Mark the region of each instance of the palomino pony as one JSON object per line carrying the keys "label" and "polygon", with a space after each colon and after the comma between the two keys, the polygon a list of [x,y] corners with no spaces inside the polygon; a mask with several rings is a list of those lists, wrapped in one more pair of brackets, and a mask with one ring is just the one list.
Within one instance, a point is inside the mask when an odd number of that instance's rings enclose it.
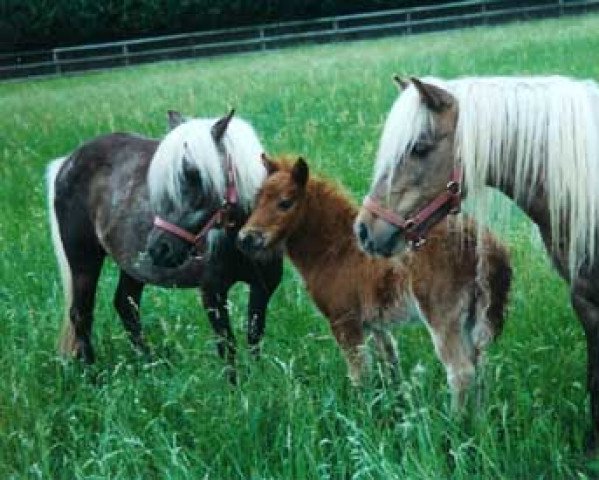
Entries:
{"label": "palomino pony", "polygon": [[[272,257],[264,261],[253,261],[242,254],[235,246],[235,239],[240,223],[232,226],[231,231],[215,230],[214,218],[222,213],[224,195],[230,196],[229,219],[247,217],[257,190],[267,173],[260,158],[263,148],[250,124],[229,115],[219,120],[197,119],[186,121],[176,112],[169,112],[172,129],[161,142],[132,134],[114,133],[96,138],[81,146],[68,156],[54,161],[48,168],[49,203],[53,242],[62,275],[66,313],[60,349],[66,353],[73,353],[88,363],[94,362],[91,334],[96,286],[105,257],[112,256],[121,271],[114,299],[114,305],[134,345],[145,351],[139,315],[139,302],[146,283],[168,287],[200,287],[203,302],[212,326],[219,338],[218,353],[227,359],[233,381],[234,342],[226,304],[228,289],[239,280],[250,285],[248,342],[256,350],[263,333],[267,303],[282,276],[282,258]],[[170,231],[178,227],[199,233],[196,244],[203,256],[189,256],[189,247],[182,240],[172,240]],[[154,220],[154,211],[159,211],[163,218]]]}
{"label": "palomino pony", "polygon": [[[239,245],[243,250],[260,258],[267,252],[287,252],[304,279],[309,292],[322,313],[328,318],[333,333],[346,358],[352,382],[358,383],[365,363],[364,341],[367,330],[373,334],[379,353],[393,367],[397,361],[395,345],[386,328],[395,322],[404,323],[414,317],[423,321],[429,330],[438,357],[444,365],[452,394],[452,407],[460,408],[487,344],[501,332],[504,320],[504,310],[511,279],[510,261],[505,248],[488,233],[477,239],[473,221],[464,220],[466,235],[451,221],[438,225],[431,233],[431,240],[417,254],[407,254],[392,260],[370,257],[360,249],[351,229],[358,209],[332,182],[317,178],[309,179],[308,165],[300,158],[292,165],[289,161],[273,162],[267,160],[269,175],[261,189],[253,212],[239,234]],[[482,252],[490,266],[487,277],[480,281],[476,278],[477,266],[477,240],[482,243]]]}
{"label": "palomino pony", "polygon": [[474,198],[478,215],[483,214],[486,206],[481,192],[485,184],[497,188],[513,199],[538,226],[559,273],[570,282],[572,303],[586,334],[588,358],[587,380],[591,399],[592,426],[587,447],[595,451],[599,433],[599,269],[597,244],[599,209],[599,89],[597,83],[558,77],[514,77],[466,78],[448,81],[435,78],[403,80],[395,77],[404,91],[394,104],[386,122],[378,151],[372,187],[356,222],[356,233],[364,247],[372,252],[388,255],[405,248],[406,240],[414,242],[425,236],[428,229],[459,202],[460,182],[464,184],[463,192]]}

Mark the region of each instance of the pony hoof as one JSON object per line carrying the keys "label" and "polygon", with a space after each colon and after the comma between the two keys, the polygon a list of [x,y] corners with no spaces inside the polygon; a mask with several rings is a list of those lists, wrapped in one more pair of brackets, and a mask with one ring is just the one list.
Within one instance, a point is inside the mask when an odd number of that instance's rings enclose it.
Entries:
{"label": "pony hoof", "polygon": [[256,345],[250,347],[250,354],[254,361],[259,361],[261,358],[261,350],[260,346]]}
{"label": "pony hoof", "polygon": [[237,373],[235,369],[231,367],[229,367],[225,369],[224,373],[225,377],[230,385],[234,387],[238,386],[238,380]]}
{"label": "pony hoof", "polygon": [[599,450],[597,444],[597,432],[594,430],[589,430],[585,436],[584,444],[585,454],[588,458],[599,459]]}
{"label": "pony hoof", "polygon": [[361,387],[362,385],[361,379],[362,378],[349,376],[348,379],[349,377],[350,384],[352,388],[357,389]]}
{"label": "pony hoof", "polygon": [[92,365],[95,361],[95,355],[91,345],[79,344],[76,350],[75,357],[80,360],[87,365]]}
{"label": "pony hoof", "polygon": [[132,342],[134,351],[141,357],[145,358],[146,359],[151,360],[153,356],[152,350],[148,346],[143,340],[137,340],[139,341],[134,341]]}

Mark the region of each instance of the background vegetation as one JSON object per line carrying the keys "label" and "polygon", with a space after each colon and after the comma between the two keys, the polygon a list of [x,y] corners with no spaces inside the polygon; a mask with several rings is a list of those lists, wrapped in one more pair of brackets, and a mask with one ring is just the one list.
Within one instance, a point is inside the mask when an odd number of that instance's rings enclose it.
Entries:
{"label": "background vegetation", "polygon": [[[108,41],[145,36],[206,30],[229,27],[312,18],[342,14],[443,3],[439,0],[263,0],[98,0],[2,0],[0,4],[0,51],[23,50]],[[504,3],[523,3],[513,0],[508,0]],[[528,4],[535,0],[527,0]]]}
{"label": "background vegetation", "polygon": [[487,403],[479,414],[457,419],[449,417],[446,381],[424,328],[397,331],[402,357],[402,379],[393,385],[373,372],[372,381],[355,390],[345,377],[345,366],[325,322],[306,295],[299,278],[290,268],[270,307],[262,361],[256,363],[247,357],[244,338],[245,286],[237,286],[230,306],[239,341],[241,386],[232,389],[222,378],[222,364],[216,356],[210,329],[194,292],[147,288],[142,304],[145,331],[155,351],[152,362],[135,357],[111,304],[117,276],[109,261],[98,293],[94,339],[99,361],[90,369],[56,355],[55,344],[62,315],[62,296],[47,227],[44,172],[48,160],[68,152],[84,140],[108,131],[125,130],[160,136],[166,129],[165,111],[174,108],[195,116],[219,115],[232,106],[255,125],[270,152],[297,152],[306,156],[315,170],[337,178],[358,198],[365,194],[383,121],[397,92],[390,81],[392,72],[452,76],[480,74],[564,74],[599,79],[599,15],[552,21],[296,49],[196,61],[168,63],[62,78],[0,84],[0,245],[0,478],[105,479],[386,479],[593,478],[597,467],[582,456],[582,441],[589,417],[585,393],[585,345],[581,330],[569,306],[567,289],[551,268],[530,224],[511,206],[508,220],[491,222],[512,249],[516,275],[505,333],[489,352]]}

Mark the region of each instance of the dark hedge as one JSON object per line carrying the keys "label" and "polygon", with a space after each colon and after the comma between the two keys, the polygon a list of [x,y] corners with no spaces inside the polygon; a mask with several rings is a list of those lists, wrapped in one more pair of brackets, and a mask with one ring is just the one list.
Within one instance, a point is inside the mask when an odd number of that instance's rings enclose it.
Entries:
{"label": "dark hedge", "polygon": [[350,0],[264,0],[260,1],[242,0],[118,0],[99,1],[87,0],[0,0],[0,51],[8,51],[38,49],[60,46],[100,42],[165,34],[195,31],[343,14],[440,3],[444,2],[421,0],[372,0],[368,1]]}

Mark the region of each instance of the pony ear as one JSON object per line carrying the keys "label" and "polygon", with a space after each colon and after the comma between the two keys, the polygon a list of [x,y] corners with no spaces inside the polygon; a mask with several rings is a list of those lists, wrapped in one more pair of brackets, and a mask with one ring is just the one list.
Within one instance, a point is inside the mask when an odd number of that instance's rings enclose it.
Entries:
{"label": "pony ear", "polygon": [[187,118],[183,116],[180,112],[172,110],[168,110],[167,114],[168,118],[168,124],[169,130],[172,130],[188,120]]}
{"label": "pony ear", "polygon": [[400,91],[404,90],[409,86],[410,82],[410,80],[397,74],[393,74],[393,80],[396,85]]}
{"label": "pony ear", "polygon": [[221,118],[212,126],[211,131],[214,141],[219,145],[233,116],[235,112],[235,109],[231,109],[231,110],[228,114]]}
{"label": "pony ear", "polygon": [[421,99],[430,110],[438,113],[452,106],[454,102],[454,97],[447,91],[434,85],[422,82],[417,77],[411,77],[411,81],[420,94]]}
{"label": "pony ear", "polygon": [[278,165],[268,157],[266,153],[263,152],[261,155],[261,159],[265,168],[266,168],[267,173],[267,177],[273,174],[279,170]]}
{"label": "pony ear", "polygon": [[302,188],[307,184],[309,173],[309,169],[307,164],[305,160],[300,156],[291,170],[291,174],[292,178],[297,185]]}

